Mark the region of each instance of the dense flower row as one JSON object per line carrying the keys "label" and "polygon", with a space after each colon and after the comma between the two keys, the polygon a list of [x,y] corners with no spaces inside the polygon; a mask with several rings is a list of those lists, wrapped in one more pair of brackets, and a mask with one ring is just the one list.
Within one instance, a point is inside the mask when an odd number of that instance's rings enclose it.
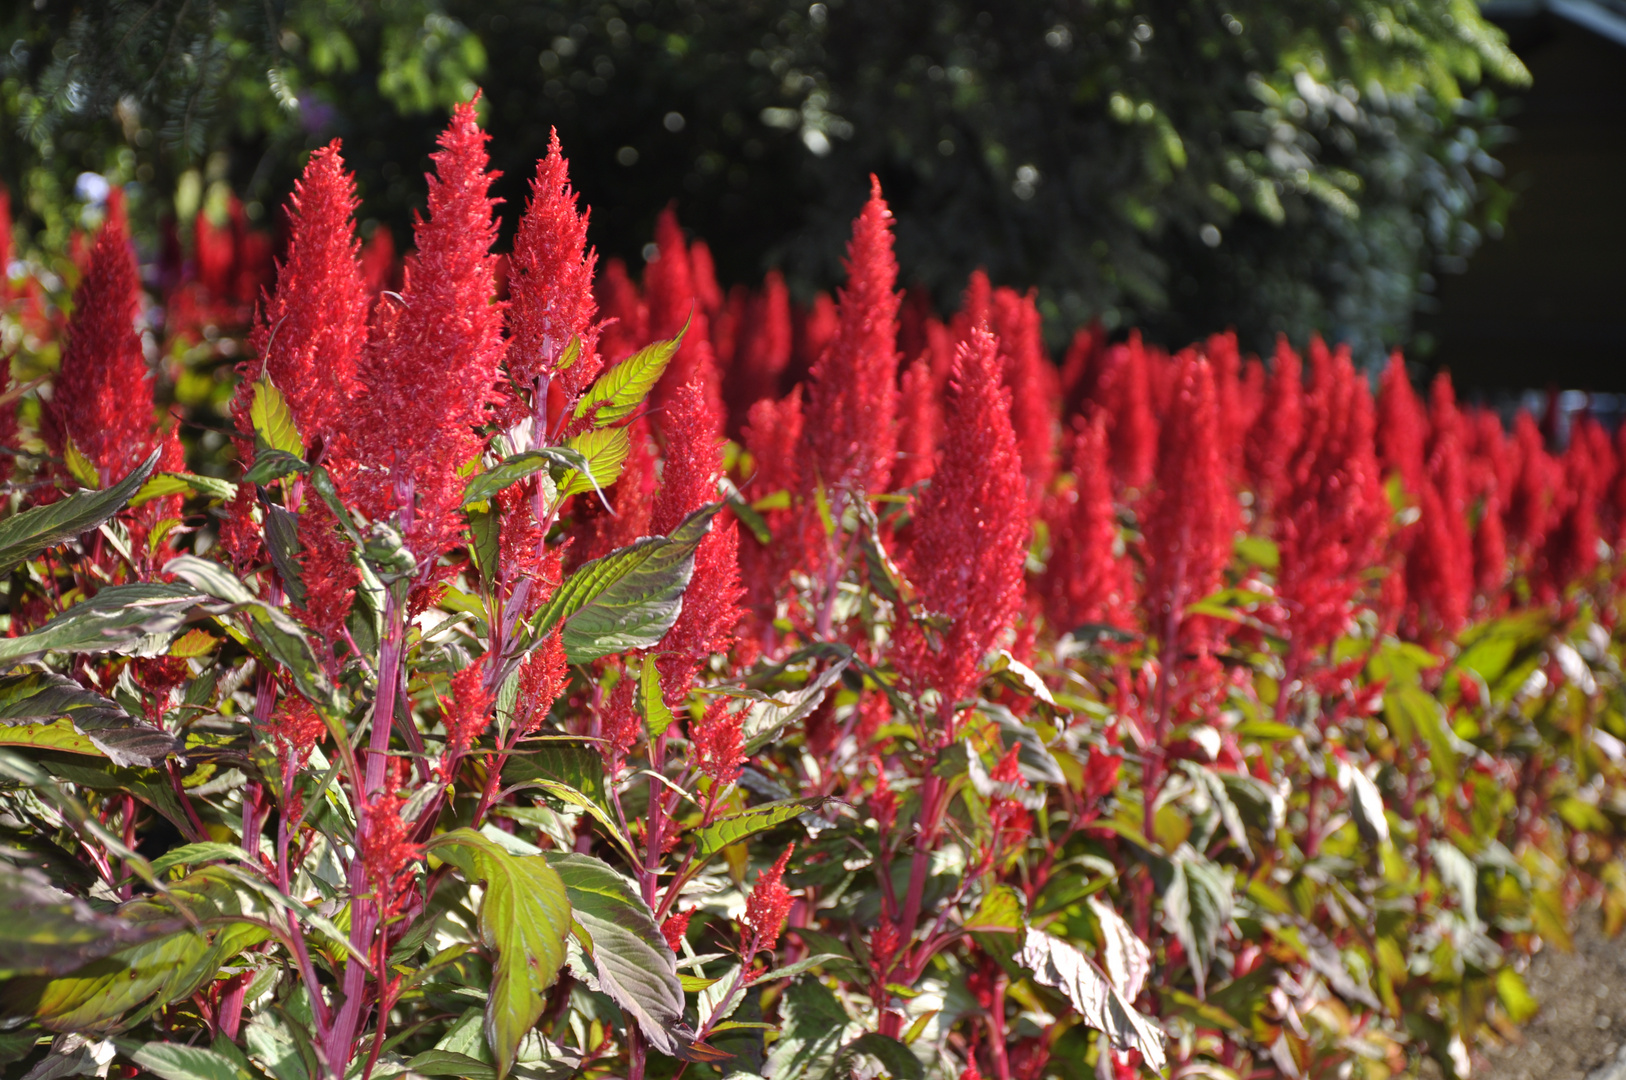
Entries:
{"label": "dense flower row", "polygon": [[[1616,557],[1626,539],[1626,447],[1584,416],[1558,451],[1534,421],[1460,406],[1444,373],[1419,397],[1398,354],[1375,382],[1318,340],[1260,362],[1225,334],[1175,353],[1081,329],[1059,363],[1047,354],[1034,298],[974,276],[951,319],[898,287],[888,208],[877,184],[854,225],[844,288],[800,310],[779,278],[722,292],[706,248],[664,213],[641,284],[616,259],[598,267],[557,142],[537,170],[511,252],[498,257],[484,135],[467,105],[443,135],[413,251],[400,269],[354,234],[357,199],[337,144],[315,152],[288,207],[286,249],[256,310],[226,414],[241,471],[235,486],[186,471],[174,422],[160,419],[135,317],[143,302],[120,199],[84,251],[65,335],[34,287],[5,284],[12,336],[31,357],[62,341],[49,386],[15,386],[0,420],[17,507],[80,507],[136,470],[160,471],[114,519],[28,559],[10,581],[7,664],[30,660],[123,719],[119,743],[67,706],[0,732],[7,880],[85,931],[70,962],[0,954],[9,1061],[121,1054],[160,1077],[195,1050],[277,1076],[502,1074],[1037,1077],[1398,1075],[1424,1055],[1465,1076],[1472,1047],[1530,1013],[1518,968],[1540,939],[1563,941],[1575,901],[1597,894],[1613,926],[1626,916],[1626,878],[1613,854],[1626,803]],[[195,278],[165,284],[172,357],[245,314],[262,243],[198,228]],[[142,952],[200,943],[188,978],[144,982]],[[98,989],[102,970],[126,971],[140,989]],[[95,634],[67,633],[100,605]],[[65,783],[60,802],[30,776]]]}

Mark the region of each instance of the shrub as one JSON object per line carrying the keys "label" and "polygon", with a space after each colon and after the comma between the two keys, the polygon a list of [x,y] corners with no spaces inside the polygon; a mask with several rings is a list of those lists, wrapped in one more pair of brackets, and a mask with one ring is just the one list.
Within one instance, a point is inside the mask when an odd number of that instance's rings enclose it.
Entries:
{"label": "shrub", "polygon": [[[10,627],[0,644],[0,874],[12,922],[0,931],[0,1055],[27,1076],[677,1076],[1395,1076],[1430,1056],[1447,1075],[1466,1075],[1472,1046],[1531,1013],[1519,966],[1540,940],[1564,944],[1574,903],[1598,895],[1612,930],[1626,920],[1626,880],[1614,855],[1626,756],[1615,604],[1626,482],[1610,438],[1590,420],[1554,455],[1534,424],[1459,407],[1444,376],[1421,402],[1397,356],[1374,394],[1345,351],[1280,346],[1270,370],[1221,336],[1174,355],[1081,331],[1059,368],[1045,357],[1032,298],[975,278],[947,324],[897,295],[889,213],[877,185],[855,225],[839,297],[793,313],[781,283],[722,294],[705,253],[667,216],[641,289],[613,262],[599,274],[557,144],[537,168],[513,251],[496,258],[483,135],[466,105],[443,134],[415,247],[392,290],[367,266],[350,222],[357,201],[336,145],[314,154],[289,206],[289,242],[225,407],[241,470],[233,483],[183,468],[173,424],[158,421],[132,315],[140,300],[118,198],[84,262],[53,383],[14,385],[5,417],[15,509],[0,525]],[[5,284],[26,367],[49,360],[57,325],[35,295]]]}

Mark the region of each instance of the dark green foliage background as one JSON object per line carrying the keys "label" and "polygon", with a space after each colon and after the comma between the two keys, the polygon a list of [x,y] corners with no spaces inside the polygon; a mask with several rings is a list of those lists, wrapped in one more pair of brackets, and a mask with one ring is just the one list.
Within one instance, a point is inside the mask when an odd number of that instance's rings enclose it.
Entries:
{"label": "dark green foliage background", "polygon": [[50,244],[65,242],[75,176],[87,170],[138,183],[137,212],[155,223],[187,170],[233,185],[263,219],[283,198],[307,148],[341,135],[360,179],[366,214],[405,238],[427,156],[449,104],[483,85],[510,226],[550,127],[558,127],[602,251],[637,262],[657,211],[675,197],[682,221],[713,247],[726,285],[781,265],[800,294],[838,282],[842,243],[873,171],[896,209],[903,276],[950,300],[979,264],[999,282],[1038,285],[1054,331],[1097,317],[1110,327],[1134,325],[1171,344],[1234,325],[1256,350],[1282,331],[1301,341],[1314,329],[1352,343],[1366,360],[1407,339],[1412,314],[1437,271],[1457,269],[1506,210],[1492,153],[1502,133],[1490,84],[1522,82],[1525,72],[1470,0],[1238,0],[1228,5],[1182,0],[1076,2],[665,0],[530,3],[519,0],[92,0],[17,6],[3,25],[9,48],[0,58],[0,170]]}

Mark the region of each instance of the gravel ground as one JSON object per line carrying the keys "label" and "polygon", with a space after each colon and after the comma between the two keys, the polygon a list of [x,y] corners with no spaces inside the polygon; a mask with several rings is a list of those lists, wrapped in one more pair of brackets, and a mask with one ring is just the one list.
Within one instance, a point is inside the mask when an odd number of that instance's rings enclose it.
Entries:
{"label": "gravel ground", "polygon": [[1575,951],[1569,954],[1550,946],[1533,957],[1525,974],[1528,984],[1541,1009],[1522,1031],[1522,1040],[1488,1051],[1483,1066],[1475,1070],[1475,1080],[1626,1080],[1626,933],[1613,940],[1603,935],[1596,911],[1584,910],[1576,913]]}

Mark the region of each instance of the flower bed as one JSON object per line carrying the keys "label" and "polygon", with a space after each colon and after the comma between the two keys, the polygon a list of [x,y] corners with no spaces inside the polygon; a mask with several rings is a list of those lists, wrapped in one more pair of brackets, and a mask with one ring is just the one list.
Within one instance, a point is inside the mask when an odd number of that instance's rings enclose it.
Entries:
{"label": "flower bed", "polygon": [[[142,300],[118,199],[91,245],[65,329],[36,295],[6,286],[26,369],[62,353],[50,386],[16,385],[1,416],[16,508],[0,525],[11,629],[0,643],[0,875],[13,921],[0,934],[0,1058],[27,1075],[388,1076],[1392,1076],[1429,1057],[1448,1075],[1467,1075],[1475,1045],[1531,1015],[1520,968],[1537,939],[1563,945],[1577,900],[1598,896],[1611,933],[1626,919],[1626,877],[1613,849],[1626,808],[1616,555],[1626,534],[1626,470],[1609,435],[1585,418],[1556,455],[1535,423],[1459,407],[1443,375],[1421,401],[1397,356],[1377,386],[1319,341],[1261,364],[1224,335],[1175,354],[1081,330],[1059,366],[1045,354],[1034,299],[975,278],[947,323],[897,287],[887,207],[878,187],[854,225],[845,288],[796,310],[778,278],[725,294],[669,213],[640,286],[618,262],[598,269],[558,146],[538,168],[513,250],[497,258],[483,135],[464,106],[443,135],[414,249],[392,289],[388,253],[363,256],[339,147],[316,152],[290,205],[288,245],[229,387],[182,367],[176,393],[223,405],[240,466],[232,482],[189,471],[174,424],[154,421],[153,382],[133,320]],[[226,355],[209,300],[256,279],[217,252],[214,291],[195,278],[165,295],[177,356]]]}

